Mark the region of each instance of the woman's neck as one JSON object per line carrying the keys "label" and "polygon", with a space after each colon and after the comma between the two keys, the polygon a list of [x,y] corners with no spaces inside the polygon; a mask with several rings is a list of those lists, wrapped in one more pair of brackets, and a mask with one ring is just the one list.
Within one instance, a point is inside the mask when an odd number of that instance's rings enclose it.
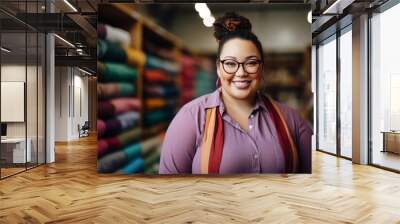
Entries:
{"label": "woman's neck", "polygon": [[253,107],[254,107],[256,100],[256,95],[255,93],[245,99],[236,99],[231,96],[222,89],[221,92],[221,96],[223,100],[225,107],[229,114],[229,111],[232,111],[244,113],[248,115],[251,113]]}

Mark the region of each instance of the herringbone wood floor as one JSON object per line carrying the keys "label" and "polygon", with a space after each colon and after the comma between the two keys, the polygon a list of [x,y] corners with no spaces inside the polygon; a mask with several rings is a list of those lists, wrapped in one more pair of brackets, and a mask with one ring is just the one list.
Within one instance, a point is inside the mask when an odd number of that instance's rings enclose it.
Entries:
{"label": "herringbone wood floor", "polygon": [[400,175],[368,166],[352,165],[350,161],[336,158],[316,151],[313,155],[313,175],[267,175],[208,177],[145,177],[100,175],[96,173],[95,137],[67,144],[58,144],[56,152],[57,163],[40,167],[7,179],[0,181],[0,223],[178,223],[386,223],[400,223]]}

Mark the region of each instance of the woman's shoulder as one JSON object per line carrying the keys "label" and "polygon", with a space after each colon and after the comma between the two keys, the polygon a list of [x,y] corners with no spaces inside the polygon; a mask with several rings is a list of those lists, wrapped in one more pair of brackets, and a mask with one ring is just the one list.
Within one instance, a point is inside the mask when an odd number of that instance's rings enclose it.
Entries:
{"label": "woman's shoulder", "polygon": [[214,92],[209,94],[203,95],[192,100],[187,103],[180,108],[178,112],[175,116],[174,119],[173,124],[181,124],[180,127],[184,126],[188,127],[192,127],[194,128],[190,130],[196,130],[196,133],[200,133],[203,126],[204,124],[206,107],[207,109],[212,103],[214,95],[213,97]]}
{"label": "woman's shoulder", "polygon": [[215,98],[215,92],[211,92],[213,93],[206,94],[198,97],[188,102],[184,105],[182,106],[181,110],[186,111],[188,111],[194,114],[204,111],[205,111],[205,108],[209,107],[209,106],[214,104]]}

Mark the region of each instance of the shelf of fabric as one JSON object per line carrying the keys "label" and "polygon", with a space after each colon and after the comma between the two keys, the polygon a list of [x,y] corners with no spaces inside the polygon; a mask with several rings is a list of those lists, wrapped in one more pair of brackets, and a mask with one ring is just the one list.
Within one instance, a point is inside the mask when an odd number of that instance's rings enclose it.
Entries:
{"label": "shelf of fabric", "polygon": [[150,54],[158,57],[163,59],[172,61],[176,60],[177,56],[176,51],[158,46],[154,44],[149,41],[143,43],[143,47],[144,51],[149,53]]}
{"label": "shelf of fabric", "polygon": [[145,110],[150,112],[155,110],[162,109],[172,109],[176,107],[178,102],[179,101],[175,98],[146,98],[144,101],[144,106]]}
{"label": "shelf of fabric", "polygon": [[191,57],[187,55],[182,55],[179,60],[180,60],[181,69],[180,73],[181,81],[181,88],[182,92],[181,99],[182,104],[184,104],[188,102],[192,99],[194,98],[193,91],[195,84],[195,75],[197,68],[195,60]]}
{"label": "shelf of fabric", "polygon": [[168,75],[166,72],[160,69],[145,69],[143,73],[144,81],[147,84],[174,84],[175,81],[173,77]]}
{"label": "shelf of fabric", "polygon": [[144,88],[144,97],[147,98],[158,97],[162,97],[169,98],[174,97],[174,98],[178,96],[179,92],[179,89],[175,86],[177,85],[170,85],[166,84],[160,85],[154,84],[156,85],[146,85]]}
{"label": "shelf of fabric", "polygon": [[134,161],[139,158],[143,160],[143,164],[147,164],[146,167],[148,167],[158,161],[157,160],[157,155],[159,159],[159,154],[160,153],[153,153],[162,143],[163,135],[159,135],[154,137],[145,139],[146,140],[128,145],[120,150],[108,154],[100,158],[98,162],[98,171],[104,173],[113,172],[121,168],[130,164]]}
{"label": "shelf of fabric", "polygon": [[159,164],[160,156],[160,148],[161,144],[157,147],[153,148],[153,150],[149,151],[148,154],[142,157],[138,157],[130,162],[130,163],[121,168],[118,172],[118,173],[125,174],[144,173],[155,172],[154,167],[158,165]]}
{"label": "shelf of fabric", "polygon": [[100,157],[111,152],[116,151],[129,144],[135,142],[139,141],[141,139],[142,129],[138,127],[125,131],[118,135],[111,137],[98,139],[98,157]]}
{"label": "shelf of fabric", "polygon": [[120,46],[119,44],[111,42],[106,40],[98,39],[97,42],[97,54],[98,60],[103,61],[111,62],[124,63],[133,67],[140,67],[144,65],[146,61],[146,57],[144,53],[140,50],[134,49],[136,48],[126,47]]}
{"label": "shelf of fabric", "polygon": [[[124,4],[111,4],[106,7],[99,7],[98,70],[101,78],[99,84],[99,99],[98,146],[99,154],[98,168],[99,172],[116,172],[128,174],[142,172],[149,173],[158,173],[160,149],[162,141],[159,136],[163,136],[171,120],[179,108],[181,101],[182,88],[189,88],[193,89],[193,85],[186,85],[181,78],[182,65],[179,59],[183,50],[181,42],[178,38],[146,18],[140,15],[131,8]],[[159,142],[151,147],[147,146],[149,152],[145,153],[143,146],[153,138],[157,138]],[[137,113],[138,116],[127,118],[132,120],[123,122],[120,118],[130,113]],[[121,105],[122,99],[131,99]],[[186,49],[186,53],[191,52]]]}
{"label": "shelf of fabric", "polygon": [[163,122],[168,122],[175,114],[175,110],[173,109],[162,109],[160,110],[155,110],[150,112],[146,112],[144,115],[143,120],[143,124],[146,126],[150,125],[154,125]]}
{"label": "shelf of fabric", "polygon": [[147,138],[158,135],[161,133],[163,133],[167,130],[169,123],[167,122],[160,122],[154,125],[147,125],[145,129],[142,130],[142,136],[143,138]]}
{"label": "shelf of fabric", "polygon": [[164,60],[155,56],[148,54],[146,54],[146,61],[144,65],[145,68],[148,69],[158,69],[163,70],[167,73],[171,75],[176,75],[179,71],[180,68],[179,67],[178,63],[172,61],[166,60]]}
{"label": "shelf of fabric", "polygon": [[124,113],[111,119],[105,120],[98,120],[98,136],[101,137],[106,137],[119,134],[124,131],[132,128],[137,126],[140,118],[140,114],[138,112],[132,111],[130,112]]}
{"label": "shelf of fabric", "polygon": [[134,83],[137,79],[138,73],[136,68],[135,70],[135,68],[122,63],[108,62],[104,62],[98,61],[97,64],[97,69],[99,76],[99,82],[129,82]]}
{"label": "shelf of fabric", "polygon": [[97,28],[97,32],[98,38],[106,40],[112,42],[120,44],[120,45],[129,47],[130,46],[132,41],[130,33],[127,31],[107,24],[99,23],[98,22]]}
{"label": "shelf of fabric", "polygon": [[97,87],[98,98],[101,100],[113,98],[118,97],[134,97],[136,92],[135,86],[133,83],[129,83],[120,82],[116,83],[99,83]]}
{"label": "shelf of fabric", "polygon": [[124,98],[116,98],[109,100],[104,101],[100,101],[98,105],[98,117],[101,119],[108,119],[117,115],[131,111],[139,111],[141,106],[141,104],[140,100],[135,98],[130,97],[126,97]]}
{"label": "shelf of fabric", "polygon": [[203,69],[201,69],[197,71],[195,80],[196,84],[195,86],[196,86],[194,90],[195,97],[201,96],[205,94],[210,93],[216,88],[216,83],[215,85],[216,79],[216,75],[215,74],[211,74],[205,70]]}

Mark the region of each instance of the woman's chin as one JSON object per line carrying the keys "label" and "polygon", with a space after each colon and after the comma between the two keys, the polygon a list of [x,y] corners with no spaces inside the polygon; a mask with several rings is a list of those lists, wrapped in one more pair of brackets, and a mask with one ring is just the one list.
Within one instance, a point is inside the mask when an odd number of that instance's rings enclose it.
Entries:
{"label": "woman's chin", "polygon": [[246,99],[252,95],[251,93],[253,92],[253,88],[250,87],[250,86],[247,88],[238,88],[234,86],[231,86],[230,88],[231,92],[230,90],[232,96],[238,99]]}

